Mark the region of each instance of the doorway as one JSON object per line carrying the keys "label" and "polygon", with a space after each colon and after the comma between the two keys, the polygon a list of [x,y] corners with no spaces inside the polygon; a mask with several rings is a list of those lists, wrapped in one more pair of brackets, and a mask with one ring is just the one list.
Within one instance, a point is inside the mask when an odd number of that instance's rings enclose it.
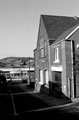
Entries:
{"label": "doorway", "polygon": [[61,74],[63,74],[59,71],[54,71],[55,83],[57,91],[61,92],[62,90],[62,83]]}
{"label": "doorway", "polygon": [[68,78],[68,95],[70,99],[71,97],[71,91],[72,93],[71,86],[71,80],[72,79]]}

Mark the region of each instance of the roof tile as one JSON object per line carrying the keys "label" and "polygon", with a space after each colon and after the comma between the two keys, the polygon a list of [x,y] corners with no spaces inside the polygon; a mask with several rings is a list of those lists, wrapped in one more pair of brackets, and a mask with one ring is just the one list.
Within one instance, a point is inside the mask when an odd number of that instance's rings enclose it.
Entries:
{"label": "roof tile", "polygon": [[60,35],[63,35],[61,34],[65,35],[70,32],[74,27],[75,29],[75,26],[79,24],[79,17],[74,18],[74,17],[63,16],[59,16],[45,15],[41,15],[42,18],[47,32],[49,39],[51,39],[55,40],[60,37],[60,38],[64,37]]}

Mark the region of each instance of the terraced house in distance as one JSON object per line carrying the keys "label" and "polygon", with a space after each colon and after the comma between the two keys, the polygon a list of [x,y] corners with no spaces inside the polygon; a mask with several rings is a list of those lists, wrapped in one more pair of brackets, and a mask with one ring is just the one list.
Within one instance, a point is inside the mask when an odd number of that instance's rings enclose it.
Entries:
{"label": "terraced house in distance", "polygon": [[66,97],[71,98],[79,97],[79,76],[74,71],[74,67],[75,59],[76,52],[79,53],[79,18],[75,16],[76,17],[65,16],[41,15],[40,18],[39,28],[38,35],[37,43],[36,48],[34,51],[35,65],[35,70],[36,86],[36,90],[39,91],[40,91],[42,87],[42,85],[45,91],[43,92],[47,92],[47,91],[52,95],[57,93],[61,93],[66,96]]}

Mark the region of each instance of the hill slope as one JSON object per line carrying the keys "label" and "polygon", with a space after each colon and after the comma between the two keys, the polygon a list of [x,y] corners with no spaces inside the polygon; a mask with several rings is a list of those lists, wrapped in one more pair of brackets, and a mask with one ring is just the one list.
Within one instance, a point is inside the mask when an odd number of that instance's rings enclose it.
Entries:
{"label": "hill slope", "polygon": [[[9,67],[7,68],[16,67],[29,67],[29,64],[30,66],[30,67],[34,67],[34,58],[30,57],[5,57],[7,58],[0,59],[0,67]],[[30,60],[30,64],[29,63]]]}

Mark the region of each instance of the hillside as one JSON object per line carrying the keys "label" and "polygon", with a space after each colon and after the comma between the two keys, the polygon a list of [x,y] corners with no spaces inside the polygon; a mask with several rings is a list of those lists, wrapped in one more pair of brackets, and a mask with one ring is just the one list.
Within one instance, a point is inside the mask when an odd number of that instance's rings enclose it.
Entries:
{"label": "hillside", "polygon": [[30,57],[5,57],[7,58],[0,59],[0,67],[4,67],[8,68],[6,67],[10,68],[13,67],[11,68],[16,67],[29,67],[29,60],[30,62],[30,67],[33,67],[34,65],[34,58]]}

